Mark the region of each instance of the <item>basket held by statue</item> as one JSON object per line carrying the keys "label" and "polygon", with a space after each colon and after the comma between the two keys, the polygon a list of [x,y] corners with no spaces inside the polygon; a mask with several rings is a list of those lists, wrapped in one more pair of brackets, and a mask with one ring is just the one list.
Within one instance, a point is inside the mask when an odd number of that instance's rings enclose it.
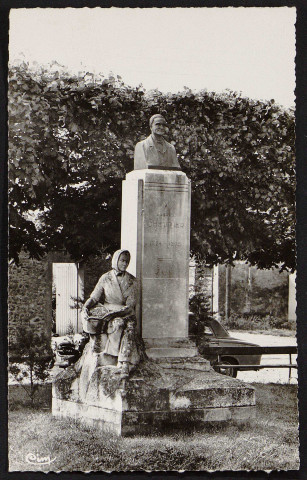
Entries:
{"label": "basket held by statue", "polygon": [[114,317],[113,312],[109,312],[103,306],[97,307],[91,309],[88,316],[83,310],[81,314],[83,327],[84,332],[91,334],[100,334],[106,332],[107,325],[109,320]]}

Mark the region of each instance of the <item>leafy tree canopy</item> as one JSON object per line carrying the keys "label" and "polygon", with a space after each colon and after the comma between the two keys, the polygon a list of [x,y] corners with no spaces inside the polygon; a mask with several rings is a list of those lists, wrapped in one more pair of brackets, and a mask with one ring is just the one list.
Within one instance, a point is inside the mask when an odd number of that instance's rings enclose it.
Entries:
{"label": "leafy tree canopy", "polygon": [[204,91],[194,92],[187,88],[176,94],[163,94],[158,91],[145,91],[141,86],[134,88],[124,84],[120,77],[85,74],[74,75],[58,70],[56,62],[49,68],[31,69],[27,63],[21,63],[10,68],[9,85],[9,191],[10,213],[10,257],[17,261],[21,249],[25,248],[31,257],[39,257],[50,249],[64,248],[77,260],[102,251],[114,251],[120,244],[121,182],[133,166],[134,145],[149,134],[148,120],[153,113],[163,113],[167,119],[169,127],[169,141],[175,146],[181,166],[192,182],[191,252],[211,265],[241,259],[263,268],[279,265],[283,268],[295,269],[295,205],[294,114],[273,103],[247,99],[231,91],[221,94]]}

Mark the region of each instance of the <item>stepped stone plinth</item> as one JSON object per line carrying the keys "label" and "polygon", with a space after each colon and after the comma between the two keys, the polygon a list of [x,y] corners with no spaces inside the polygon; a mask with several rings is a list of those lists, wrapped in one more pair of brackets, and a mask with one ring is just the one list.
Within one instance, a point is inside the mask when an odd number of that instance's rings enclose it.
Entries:
{"label": "stepped stone plinth", "polygon": [[196,357],[195,360],[187,359],[150,360],[141,363],[128,379],[122,380],[114,367],[101,367],[96,369],[88,386],[86,396],[80,399],[80,378],[73,366],[60,374],[53,386],[53,414],[58,417],[71,417],[85,423],[123,436],[137,434],[143,435],[161,431],[169,431],[174,427],[192,428],[208,422],[233,420],[245,420],[250,418],[256,413],[251,406],[255,404],[255,393],[253,388],[237,380],[218,374],[208,367],[207,362]]}

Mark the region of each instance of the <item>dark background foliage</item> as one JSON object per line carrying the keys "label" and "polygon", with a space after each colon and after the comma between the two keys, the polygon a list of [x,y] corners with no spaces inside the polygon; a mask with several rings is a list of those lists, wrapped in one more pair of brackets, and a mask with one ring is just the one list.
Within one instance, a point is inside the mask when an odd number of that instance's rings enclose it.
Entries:
{"label": "dark background foliage", "polygon": [[65,248],[76,261],[101,252],[114,251],[120,243],[121,183],[127,173],[133,169],[134,145],[149,134],[148,120],[153,113],[165,114],[169,125],[168,140],[175,146],[181,166],[192,182],[191,252],[209,265],[243,259],[261,268],[267,268],[278,265],[293,270],[295,266],[295,197],[294,114],[273,103],[243,98],[234,92],[220,94],[204,91],[195,93],[188,89],[176,94],[163,94],[157,91],[146,92],[142,87],[134,88],[124,84],[120,78],[96,76],[87,73],[77,76],[56,69],[57,64],[35,70],[24,63],[11,67],[9,78],[9,190],[10,212],[10,257],[17,262],[21,248],[25,248],[31,257],[38,258],[50,249]]}

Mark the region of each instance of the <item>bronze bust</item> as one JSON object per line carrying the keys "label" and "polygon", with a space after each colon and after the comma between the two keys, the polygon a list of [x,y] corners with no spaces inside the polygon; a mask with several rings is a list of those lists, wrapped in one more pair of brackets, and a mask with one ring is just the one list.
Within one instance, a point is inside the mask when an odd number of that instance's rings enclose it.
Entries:
{"label": "bronze bust", "polygon": [[147,169],[181,170],[174,146],[167,142],[163,137],[165,135],[167,123],[164,117],[159,114],[151,116],[149,123],[151,131],[151,135],[144,140],[136,144],[134,155],[134,169]]}

